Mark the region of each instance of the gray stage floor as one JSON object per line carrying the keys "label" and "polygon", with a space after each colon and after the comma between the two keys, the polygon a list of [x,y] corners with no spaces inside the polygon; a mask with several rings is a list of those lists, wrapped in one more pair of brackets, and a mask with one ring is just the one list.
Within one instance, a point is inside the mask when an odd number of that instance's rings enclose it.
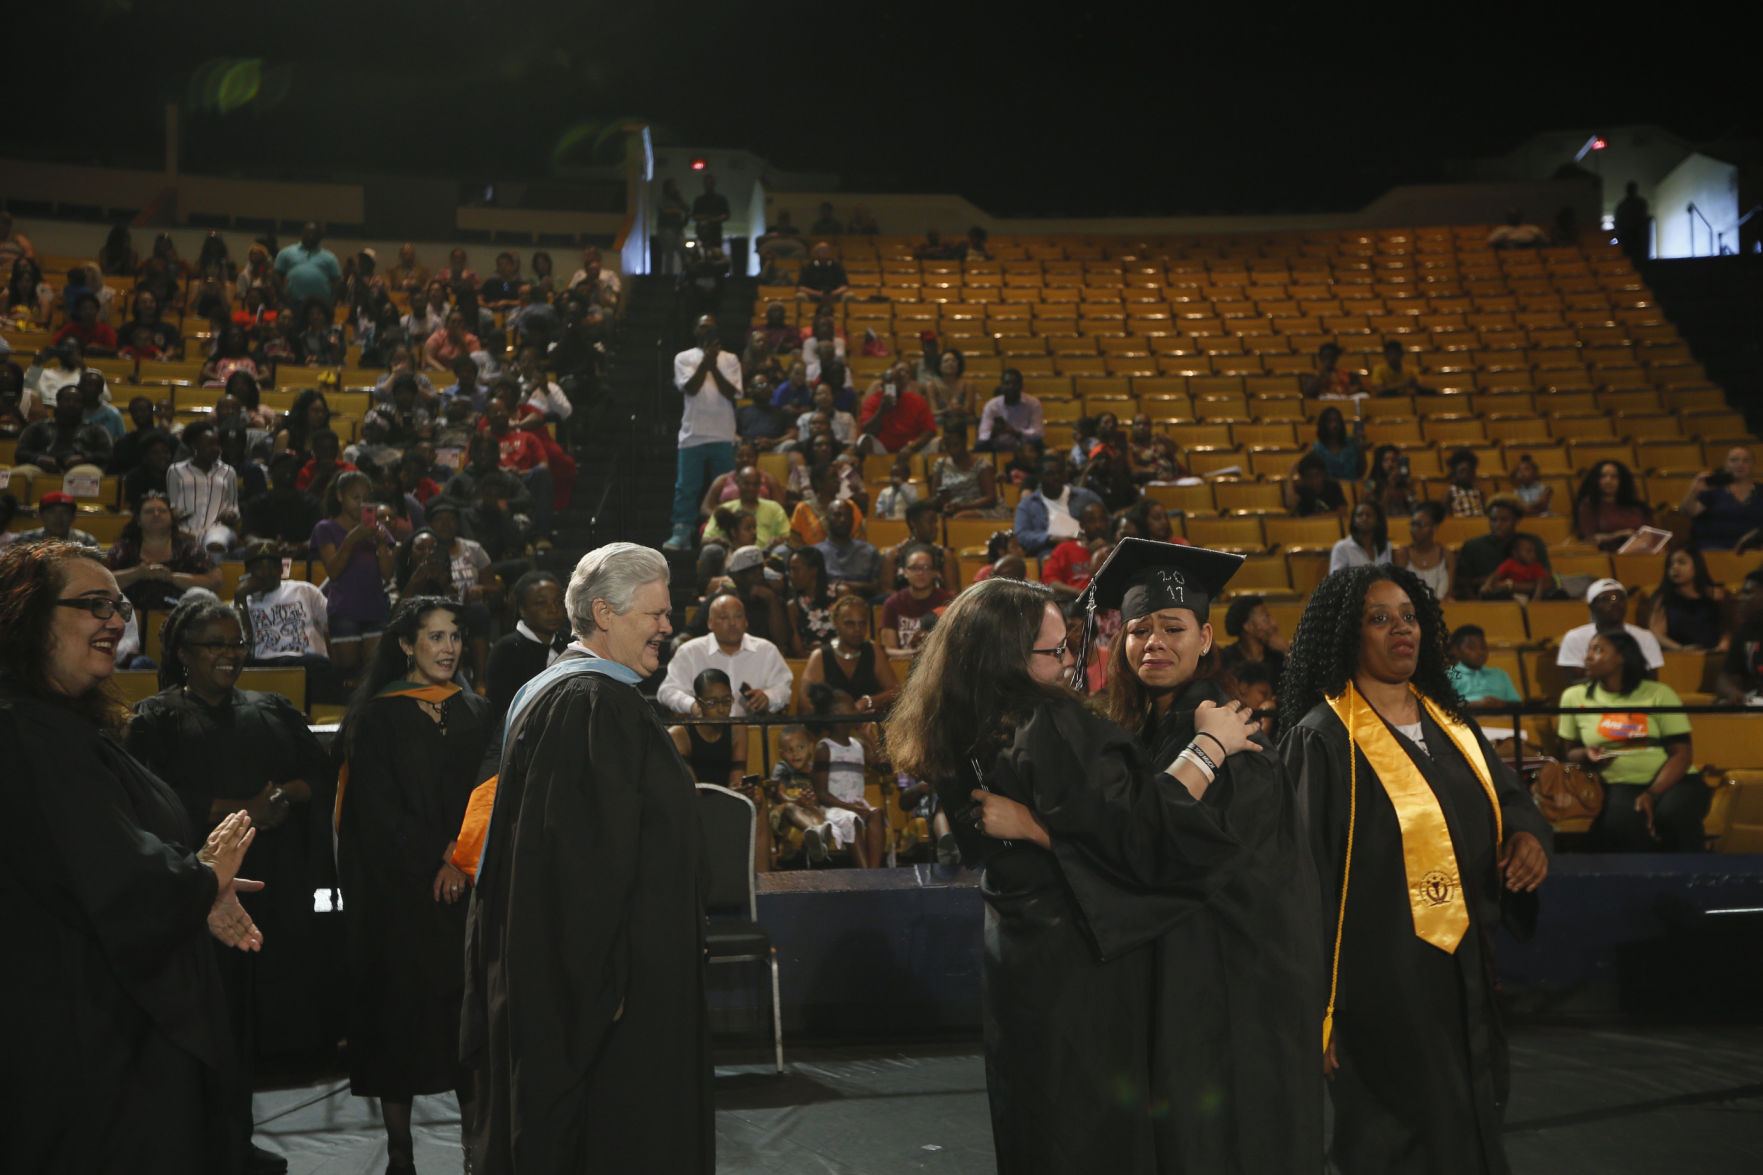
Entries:
{"label": "gray stage floor", "polygon": [[[1524,1028],[1513,1032],[1513,1101],[1507,1120],[1507,1147],[1517,1175],[1616,1175],[1679,1171],[1688,1175],[1753,1175],[1763,1168],[1763,1025],[1731,1027]],[[906,1049],[798,1048],[789,1053],[789,1073],[778,1079],[763,1065],[719,1065],[717,1085],[718,1171],[730,1175],[894,1175],[901,1172],[977,1175],[993,1171],[982,1062],[976,1047],[926,1046]],[[385,1163],[375,1106],[334,1083],[260,1093],[256,1099],[259,1144],[288,1156],[291,1175],[379,1175]],[[427,1175],[449,1175],[460,1170],[457,1109],[451,1096],[418,1099],[417,1167]]]}

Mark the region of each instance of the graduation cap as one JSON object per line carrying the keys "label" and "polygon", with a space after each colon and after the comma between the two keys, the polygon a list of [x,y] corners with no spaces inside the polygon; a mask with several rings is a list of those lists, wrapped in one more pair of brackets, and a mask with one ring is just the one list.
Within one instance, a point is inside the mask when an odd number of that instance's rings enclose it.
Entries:
{"label": "graduation cap", "polygon": [[1095,627],[1095,614],[1100,610],[1118,608],[1126,622],[1170,607],[1191,610],[1199,621],[1207,621],[1210,605],[1244,561],[1243,555],[1128,536],[1120,540],[1078,599],[1086,611],[1084,636],[1077,660],[1080,674]]}

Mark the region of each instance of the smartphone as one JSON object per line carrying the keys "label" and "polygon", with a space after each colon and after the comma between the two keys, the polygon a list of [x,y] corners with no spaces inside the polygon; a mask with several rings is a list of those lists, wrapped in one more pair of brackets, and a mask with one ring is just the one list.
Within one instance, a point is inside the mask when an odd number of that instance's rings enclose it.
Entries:
{"label": "smartphone", "polygon": [[373,526],[377,524],[377,506],[373,505],[363,505],[361,508],[361,525],[366,526]]}
{"label": "smartphone", "polygon": [[282,570],[282,578],[286,579],[291,577],[293,561],[291,557],[285,557],[281,560]]}
{"label": "smartphone", "polygon": [[1402,475],[1409,476],[1411,471],[1410,461],[1408,457],[1404,455],[1399,458],[1399,468]]}

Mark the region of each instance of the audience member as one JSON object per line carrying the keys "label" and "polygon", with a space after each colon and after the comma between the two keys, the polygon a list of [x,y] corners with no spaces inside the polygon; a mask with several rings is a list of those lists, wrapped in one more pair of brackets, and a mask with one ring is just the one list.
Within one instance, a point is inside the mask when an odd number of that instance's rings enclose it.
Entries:
{"label": "audience member", "polygon": [[1763,526],[1763,488],[1753,482],[1753,453],[1747,446],[1736,446],[1729,451],[1723,468],[1698,474],[1680,504],[1681,511],[1691,518],[1691,541],[1704,550],[1732,548]]}
{"label": "audience member", "polygon": [[166,476],[167,496],[181,525],[208,549],[223,552],[236,546],[240,504],[237,471],[220,459],[220,443],[213,424],[199,419],[184,429],[183,441],[191,453],[190,458],[171,465]]}
{"label": "audience member", "polygon": [[790,704],[793,681],[791,671],[774,642],[749,634],[747,612],[738,596],[731,591],[713,598],[708,609],[709,634],[684,641],[676,648],[657,696],[661,704],[676,713],[704,715],[691,685],[702,671],[709,668],[721,669],[737,687],[731,713],[735,718],[786,710]]}
{"label": "audience member", "polygon": [[1241,662],[1225,675],[1226,686],[1231,696],[1251,711],[1260,715],[1259,726],[1260,732],[1271,737],[1278,704],[1277,691],[1278,683],[1269,672],[1266,666],[1256,662]]}
{"label": "audience member", "polygon": [[1753,705],[1763,696],[1763,567],[1747,573],[1742,583],[1738,600],[1737,624],[1721,668],[1717,688],[1721,701],[1735,705]]}
{"label": "audience member", "polygon": [[1557,727],[1567,761],[1596,771],[1604,783],[1604,804],[1588,832],[1589,847],[1600,852],[1699,852],[1705,849],[1702,822],[1710,804],[1710,790],[1692,767],[1691,720],[1681,713],[1632,713],[1634,708],[1680,706],[1681,698],[1668,686],[1646,678],[1648,660],[1637,641],[1619,629],[1596,634],[1583,649],[1583,681],[1566,688],[1559,701],[1564,709],[1591,708],[1592,713],[1561,713]]}
{"label": "audience member", "polygon": [[1364,466],[1364,435],[1362,418],[1356,417],[1352,428],[1349,432],[1339,408],[1328,407],[1317,416],[1316,435],[1311,451],[1323,459],[1329,476],[1342,481],[1354,480],[1360,477]]}
{"label": "audience member", "polygon": [[19,435],[14,458],[16,465],[32,467],[44,473],[62,474],[78,470],[100,473],[111,463],[113,448],[111,434],[102,423],[85,423],[86,410],[79,384],[62,386],[54,395],[54,411],[50,417],[27,426]]}
{"label": "audience member", "polygon": [[966,425],[954,424],[947,429],[942,439],[942,453],[930,467],[929,488],[935,503],[947,518],[1007,518],[1011,514],[998,493],[995,467],[990,459],[976,457],[969,449]]}
{"label": "audience member", "polygon": [[86,291],[75,298],[70,319],[51,337],[51,346],[70,339],[79,344],[83,354],[102,356],[114,354],[118,348],[117,334],[109,324],[100,320],[100,301],[96,294]]}
{"label": "audience member", "polygon": [[1066,484],[1066,465],[1063,457],[1052,453],[1041,461],[1039,488],[1031,493],[1024,493],[1018,503],[1014,518],[1014,537],[1025,555],[1036,556],[1051,552],[1058,543],[1076,537],[1081,531],[1080,521],[1086,508],[1093,504],[1102,505],[1101,500],[1088,490]]}
{"label": "audience member", "polygon": [[12,261],[5,297],[4,310],[40,329],[48,326],[53,313],[55,297],[54,289],[43,278],[40,268],[34,259],[20,255]]}
{"label": "audience member", "polygon": [[335,432],[327,428],[312,434],[310,438],[311,455],[296,477],[296,485],[322,499],[331,480],[341,473],[356,470],[356,465],[342,458],[340,440]]}
{"label": "audience member", "polygon": [[1512,466],[1513,494],[1520,502],[1527,516],[1544,516],[1550,513],[1553,489],[1549,484],[1540,480],[1539,469],[1534,459],[1528,454],[1522,454]]}
{"label": "audience member", "polygon": [[898,680],[889,659],[870,637],[871,610],[867,602],[855,596],[845,596],[836,600],[830,610],[835,635],[810,652],[800,683],[801,694],[806,699],[814,685],[827,685],[854,698],[859,713],[883,713],[890,706],[898,691]]}
{"label": "audience member", "polygon": [[684,263],[684,231],[690,209],[673,178],[663,180],[662,190],[656,202],[656,252],[654,272],[671,275],[680,274]]}
{"label": "audience member", "polygon": [[821,242],[814,246],[810,259],[801,266],[797,281],[797,298],[825,303],[847,299],[850,295],[850,282],[844,266],[834,258],[829,244]]}
{"label": "audience member", "polygon": [[269,487],[266,493],[242,506],[243,531],[247,541],[264,540],[274,543],[285,553],[304,551],[320,518],[320,504],[314,496],[300,489],[297,484],[298,467],[293,453],[283,450],[272,454],[267,469]]}
{"label": "audience member", "polygon": [[378,524],[376,513],[363,511],[372,488],[371,479],[357,471],[344,471],[329,482],[324,494],[324,517],[314,528],[309,544],[323,566],[326,577],[327,621],[332,659],[347,681],[373,660],[390,609],[383,585],[395,575],[394,548],[389,534]]}
{"label": "audience member", "polygon": [[1637,268],[1649,257],[1651,248],[1651,216],[1648,202],[1639,195],[1637,182],[1631,180],[1626,183],[1624,198],[1617,203],[1614,212],[1614,229],[1619,248]]}
{"label": "audience member", "polygon": [[1381,506],[1375,500],[1367,499],[1359,502],[1351,511],[1348,535],[1334,544],[1331,550],[1329,569],[1330,573],[1347,568],[1372,564],[1393,562],[1393,553],[1389,542],[1387,518]]}
{"label": "audience member", "polygon": [[934,502],[917,502],[906,511],[908,534],[902,541],[884,552],[881,565],[881,582],[886,590],[891,591],[907,588],[908,582],[903,573],[905,559],[912,550],[929,550],[933,565],[940,579],[940,586],[953,590],[958,586],[958,562],[953,548],[942,546],[941,518]]}
{"label": "audience member", "polygon": [[109,395],[103,373],[87,368],[82,373],[76,386],[81,406],[81,422],[85,425],[95,425],[102,428],[112,440],[112,449],[108,464],[115,461],[115,445],[126,436],[126,428],[122,415],[109,400]]}
{"label": "audience member", "polygon": [[725,558],[722,576],[711,578],[706,585],[709,597],[688,626],[687,632],[694,637],[710,631],[709,617],[711,605],[720,594],[731,593],[739,599],[745,610],[747,630],[752,636],[783,646],[789,644],[789,619],[782,597],[768,583],[765,554],[758,546],[749,544],[734,548]]}
{"label": "audience member", "polygon": [[1062,606],[1074,599],[1088,586],[1093,570],[1099,568],[1106,557],[1109,538],[1109,515],[1102,503],[1092,502],[1081,509],[1078,535],[1057,544],[1041,561],[1040,580],[1052,590],[1054,602]]}
{"label": "audience member", "polygon": [[1478,625],[1463,625],[1451,632],[1448,649],[1452,662],[1449,672],[1450,681],[1466,704],[1473,709],[1497,709],[1521,703],[1521,699],[1509,675],[1504,669],[1486,667],[1489,653],[1484,630]]}
{"label": "audience member", "polygon": [[1546,570],[1550,565],[1546,544],[1536,536],[1516,529],[1523,516],[1522,507],[1514,497],[1499,494],[1486,505],[1485,513],[1490,533],[1466,540],[1457,553],[1452,590],[1458,599],[1487,598],[1503,598],[1507,595],[1489,583],[1496,571],[1511,555],[1514,542],[1520,536],[1530,539],[1536,546],[1541,564]]}
{"label": "audience member", "polygon": [[[904,521],[910,508],[920,503],[918,487],[912,483],[910,461],[906,456],[900,456],[891,463],[889,474],[889,484],[876,495],[874,502],[874,518]],[[933,513],[937,508],[932,504]]]}
{"label": "audience member", "polygon": [[885,372],[876,388],[864,399],[858,419],[861,435],[856,446],[862,453],[915,453],[934,450],[937,439],[937,422],[925,400],[904,377],[900,367]]}
{"label": "audience member", "polygon": [[1008,451],[1016,449],[1023,442],[1033,442],[1037,447],[1044,441],[1044,421],[1042,405],[1037,398],[1024,392],[1023,377],[1018,369],[1010,368],[1003,372],[996,394],[982,408],[974,448],[984,451]]}
{"label": "audience member", "polygon": [[1316,370],[1303,381],[1302,394],[1308,398],[1331,399],[1346,399],[1366,395],[1357,372],[1343,369],[1338,365],[1343,353],[1337,344],[1331,342],[1320,345],[1316,357]]}
{"label": "audience member", "polygon": [[[738,789],[748,768],[747,727],[697,724],[673,725],[668,729],[676,748],[691,770],[695,781]],[[734,701],[733,686],[727,674],[719,668],[707,668],[698,674],[691,685],[698,714],[708,719],[725,719],[730,717]]]}
{"label": "audience member", "polygon": [[167,493],[166,478],[173,459],[176,441],[170,433],[157,427],[147,430],[140,444],[140,460],[122,479],[122,497],[124,505],[132,511],[149,491],[163,495]]}
{"label": "audience member", "polygon": [[1494,569],[1484,589],[1484,594],[1503,598],[1509,597],[1521,600],[1541,600],[1553,583],[1553,577],[1542,561],[1542,547],[1533,536],[1517,535],[1512,542],[1510,555]]}
{"label": "audience member", "polygon": [[1187,476],[1188,472],[1179,460],[1177,446],[1172,438],[1153,431],[1153,424],[1149,415],[1141,412],[1134,415],[1131,422],[1127,451],[1128,462],[1136,482],[1172,482]]}
{"label": "audience member", "polygon": [[703,191],[692,203],[691,213],[698,241],[704,246],[721,246],[723,239],[725,222],[729,220],[731,213],[729,201],[716,190],[717,182],[714,175],[707,173],[702,177]]}
{"label": "audience member", "polygon": [[1726,628],[1726,595],[1712,579],[1702,553],[1695,546],[1682,546],[1667,555],[1661,582],[1650,600],[1648,628],[1665,650],[1701,650],[1726,653],[1733,638]]}
{"label": "audience member", "polygon": [[1360,499],[1376,501],[1388,517],[1412,514],[1416,502],[1407,461],[1396,446],[1387,444],[1377,447],[1373,455],[1371,467],[1360,488]]}
{"label": "audience member", "polygon": [[1541,226],[1524,222],[1521,212],[1517,209],[1508,209],[1505,224],[1492,229],[1487,238],[1487,244],[1494,249],[1538,247],[1549,244],[1549,234]]}
{"label": "audience member", "polygon": [[877,596],[880,588],[880,555],[876,548],[865,540],[855,537],[856,515],[853,503],[841,499],[835,502],[826,510],[825,519],[826,538],[814,545],[820,550],[835,594],[855,594],[866,599]]}
{"label": "audience member", "polygon": [[172,508],[163,495],[152,491],[145,496],[105,556],[105,563],[115,575],[116,581],[135,608],[144,611],[169,611],[177,606],[183,593],[196,586],[212,592],[221,587],[222,574],[200,543],[176,524]]}
{"label": "audience member", "polygon": [[[945,431],[957,424],[965,426],[974,419],[976,408],[976,389],[973,381],[965,377],[965,359],[961,351],[949,347],[936,356],[934,366],[928,362],[924,364],[921,380],[922,391],[931,407],[939,428]],[[931,343],[926,341],[927,360],[931,359]]]}
{"label": "audience member", "polygon": [[1341,485],[1328,475],[1325,460],[1313,451],[1301,457],[1294,465],[1291,477],[1282,483],[1282,491],[1287,508],[1295,517],[1306,517],[1319,514],[1333,513],[1343,516],[1347,511],[1346,498]]}
{"label": "audience member", "polygon": [[1619,581],[1605,577],[1592,583],[1585,596],[1591,618],[1588,623],[1570,630],[1562,636],[1555,663],[1566,670],[1570,678],[1577,678],[1584,671],[1589,645],[1599,635],[1626,631],[1644,656],[1644,670],[1651,675],[1664,666],[1664,660],[1658,640],[1647,630],[1624,622],[1628,600],[1626,591]]}
{"label": "audience member", "polygon": [[303,305],[315,298],[327,308],[334,304],[339,291],[342,273],[336,256],[320,244],[322,235],[317,223],[309,221],[304,225],[300,241],[285,247],[275,257],[275,270],[283,277],[287,301],[297,305]]}
{"label": "audience member", "polygon": [[909,658],[915,654],[923,638],[922,619],[947,605],[954,595],[938,583],[938,576],[944,571],[933,549],[923,545],[914,547],[904,556],[903,571],[907,584],[888,597],[882,608],[881,629],[882,643],[889,656]]}
{"label": "audience member", "polygon": [[[869,761],[881,758],[864,731],[846,722],[824,721],[809,724],[810,732],[819,735],[814,757],[813,778],[818,806],[825,812],[848,810],[856,815],[860,830],[836,824],[832,827],[856,833],[848,843],[856,868],[878,868],[885,864],[884,848],[887,829],[884,811],[866,802],[866,769]],[[823,719],[849,716],[859,713],[853,695],[822,683],[803,689],[812,713]],[[839,841],[837,847],[847,847],[847,842]]]}
{"label": "audience member", "polygon": [[[51,541],[73,542],[92,550],[100,549],[100,544],[95,537],[85,531],[71,526],[77,512],[77,502],[70,494],[57,490],[37,495],[36,510],[39,526],[16,535],[13,541],[24,543]],[[18,502],[13,498],[15,511]]]}
{"label": "audience member", "polygon": [[1458,448],[1451,453],[1447,461],[1449,480],[1447,487],[1449,514],[1454,517],[1478,517],[1486,513],[1487,507],[1481,491],[1476,482],[1476,475],[1480,460],[1473,451],[1467,448]]}
{"label": "audience member", "polygon": [[1421,385],[1415,372],[1405,366],[1405,353],[1402,343],[1394,338],[1385,341],[1382,348],[1382,361],[1371,370],[1371,381],[1377,395],[1405,395],[1409,394],[1436,395],[1435,389]]}
{"label": "audience member", "polygon": [[162,301],[148,290],[140,289],[135,292],[132,311],[134,316],[117,330],[118,339],[126,343],[134,340],[138,330],[145,330],[151,346],[163,354],[159,357],[182,358],[183,340],[178,328],[162,318]]}
{"label": "audience member", "polygon": [[1578,537],[1604,551],[1616,551],[1641,527],[1651,524],[1651,510],[1639,496],[1633,475],[1620,461],[1604,461],[1594,466],[1585,474],[1575,499],[1575,530]]}
{"label": "audience member", "polygon": [[496,441],[500,467],[517,475],[532,495],[534,527],[541,532],[547,532],[558,494],[545,445],[530,430],[512,428],[509,410],[501,400],[492,399],[485,413],[482,425],[485,432]]}
{"label": "audience member", "polygon": [[[841,365],[836,378],[830,378],[825,381],[833,385],[836,391],[842,391],[851,387],[849,372],[843,366],[847,360],[847,341],[842,331],[830,316],[823,314],[815,318],[803,341],[802,360],[810,383],[822,382],[822,369],[836,360]],[[849,401],[841,400],[841,407],[856,408],[854,394]]]}
{"label": "audience member", "polygon": [[250,661],[253,665],[281,665],[308,664],[328,668],[330,663],[327,631],[328,613],[325,593],[316,585],[303,580],[284,577],[284,559],[281,546],[271,540],[254,542],[244,553],[245,573],[236,587],[233,604],[244,621]]}
{"label": "audience member", "polygon": [[1257,595],[1242,595],[1232,600],[1227,610],[1225,621],[1226,634],[1234,638],[1234,643],[1219,647],[1221,669],[1234,672],[1236,666],[1251,662],[1263,664],[1275,682],[1283,675],[1290,642],[1279,632],[1279,625],[1266,606],[1264,597]]}
{"label": "audience member", "polygon": [[691,548],[696,511],[708,481],[733,468],[733,448],[736,435],[734,406],[742,387],[742,375],[738,357],[721,349],[714,318],[706,314],[698,320],[695,330],[697,346],[679,353],[674,360],[674,382],[685,398],[678,438],[678,459],[672,519],[674,531],[665,545],[667,549],[682,550]]}

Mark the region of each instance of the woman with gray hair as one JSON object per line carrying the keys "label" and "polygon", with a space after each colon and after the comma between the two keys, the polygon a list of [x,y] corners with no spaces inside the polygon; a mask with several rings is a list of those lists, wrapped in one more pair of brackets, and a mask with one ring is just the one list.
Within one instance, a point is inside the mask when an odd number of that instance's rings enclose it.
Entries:
{"label": "woman with gray hair", "polygon": [[597,1170],[714,1171],[713,1101],[703,973],[703,867],[693,773],[636,686],[657,672],[662,645],[671,633],[668,565],[658,551],[617,542],[586,554],[571,575],[565,598],[576,642],[514,696],[506,721],[502,767],[477,872],[467,931],[463,1056],[476,1073],[479,1102],[472,1151],[478,1172]]}

